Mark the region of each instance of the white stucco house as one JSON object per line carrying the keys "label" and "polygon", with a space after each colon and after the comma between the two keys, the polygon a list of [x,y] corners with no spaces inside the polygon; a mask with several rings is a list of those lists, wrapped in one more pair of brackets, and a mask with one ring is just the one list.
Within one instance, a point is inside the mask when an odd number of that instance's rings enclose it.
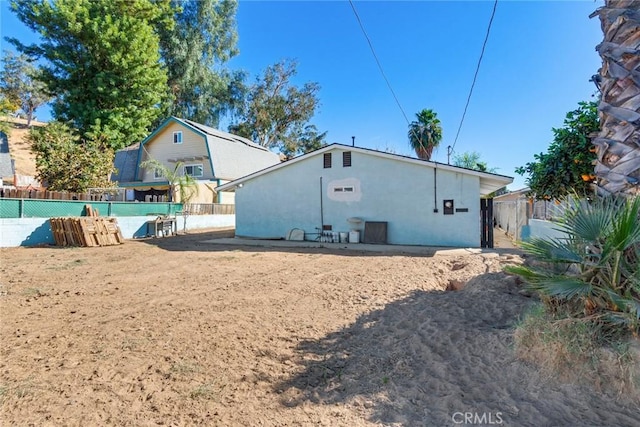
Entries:
{"label": "white stucco house", "polygon": [[333,144],[216,187],[218,191],[235,191],[237,236],[259,238],[285,238],[291,229],[301,229],[311,234],[318,228],[337,232],[360,231],[360,242],[461,247],[481,247],[481,198],[511,183],[512,177],[472,170],[374,150],[337,144]]}

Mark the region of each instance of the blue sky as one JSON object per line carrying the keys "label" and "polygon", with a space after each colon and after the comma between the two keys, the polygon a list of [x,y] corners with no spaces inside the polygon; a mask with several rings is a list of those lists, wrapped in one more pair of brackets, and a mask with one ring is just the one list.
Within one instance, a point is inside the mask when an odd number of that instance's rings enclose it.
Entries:
{"label": "blue sky", "polygon": [[[598,1],[499,1],[481,67],[460,135],[454,149],[456,153],[475,151],[500,174],[515,176],[511,189],[524,187],[524,178],[515,174],[514,169],[532,160],[534,154],[546,150],[553,138],[551,128],[561,126],[567,112],[576,108],[579,101],[590,100],[596,88],[588,79],[600,68],[601,61],[595,50],[602,37],[599,21],[588,17],[602,2]],[[353,135],[358,146],[412,155],[407,138],[407,124],[380,72],[348,1],[240,1],[237,17],[240,54],[230,62],[231,68],[247,70],[251,80],[267,66],[285,58],[298,60],[296,83],[315,81],[321,85],[321,106],[313,121],[320,130],[328,132],[326,141],[350,144]],[[359,1],[354,3],[386,74],[409,120],[422,108],[434,108],[443,124],[443,140],[440,148],[434,152],[433,160],[447,162],[447,145],[453,145],[479,57],[494,1],[451,2],[447,1]],[[7,0],[1,0],[0,33],[27,41],[34,37],[9,11]],[[47,112],[39,112],[38,117],[47,119]],[[11,48],[3,39],[2,48]]]}

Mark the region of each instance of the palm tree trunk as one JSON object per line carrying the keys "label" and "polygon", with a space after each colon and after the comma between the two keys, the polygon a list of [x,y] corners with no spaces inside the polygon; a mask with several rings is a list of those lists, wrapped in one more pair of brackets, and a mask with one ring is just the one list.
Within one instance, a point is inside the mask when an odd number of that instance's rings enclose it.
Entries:
{"label": "palm tree trunk", "polygon": [[596,47],[602,59],[603,63],[598,75],[594,76],[594,81],[600,85],[601,99],[599,107],[600,121],[600,131],[593,140],[597,154],[595,169],[597,192],[602,195],[611,194],[640,195],[640,0],[605,0],[605,5],[594,12],[590,17],[599,16],[604,37],[604,41]]}
{"label": "palm tree trunk", "polygon": [[417,157],[420,159],[425,160],[430,160],[433,150],[434,146],[427,146],[425,147],[419,147],[415,149]]}

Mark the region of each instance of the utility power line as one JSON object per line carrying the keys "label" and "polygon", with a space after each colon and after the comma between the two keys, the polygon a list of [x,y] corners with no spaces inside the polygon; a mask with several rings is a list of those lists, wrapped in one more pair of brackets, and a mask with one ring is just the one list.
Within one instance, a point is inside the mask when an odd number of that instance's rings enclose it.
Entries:
{"label": "utility power line", "polygon": [[[404,110],[401,105],[399,100],[388,79],[384,71],[380,61],[376,53],[372,43],[365,29],[358,13],[352,0],[349,0],[349,2],[360,27],[360,28],[364,35],[378,67],[380,72],[386,83],[396,103],[407,123],[410,127],[410,122]],[[420,135],[416,135],[414,131],[410,128],[416,138],[420,143],[423,147],[422,139]]]}
{"label": "utility power line", "polygon": [[451,151],[452,153],[456,144],[463,124],[470,101],[476,81],[479,71],[485,50],[486,45],[488,40],[492,24],[495,14],[497,6],[498,0],[495,0],[491,16],[489,22],[485,38],[483,44],[481,52],[473,79],[472,83],[466,103],[464,109],[462,117],[457,131]]}

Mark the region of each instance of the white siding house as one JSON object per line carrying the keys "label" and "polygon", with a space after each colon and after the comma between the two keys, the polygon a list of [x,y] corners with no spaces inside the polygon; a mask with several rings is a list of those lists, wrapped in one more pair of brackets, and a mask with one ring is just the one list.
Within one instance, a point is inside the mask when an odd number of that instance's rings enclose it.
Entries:
{"label": "white siding house", "polygon": [[365,223],[359,226],[347,220],[358,217],[366,222],[383,222],[387,226],[386,242],[390,244],[427,245],[462,247],[479,247],[481,238],[480,209],[480,198],[512,182],[511,177],[471,170],[363,148],[334,144],[220,186],[218,191],[236,191],[236,236],[266,238],[284,238],[290,229],[299,228],[310,234],[323,226],[337,232],[346,232],[358,227],[362,235]]}

